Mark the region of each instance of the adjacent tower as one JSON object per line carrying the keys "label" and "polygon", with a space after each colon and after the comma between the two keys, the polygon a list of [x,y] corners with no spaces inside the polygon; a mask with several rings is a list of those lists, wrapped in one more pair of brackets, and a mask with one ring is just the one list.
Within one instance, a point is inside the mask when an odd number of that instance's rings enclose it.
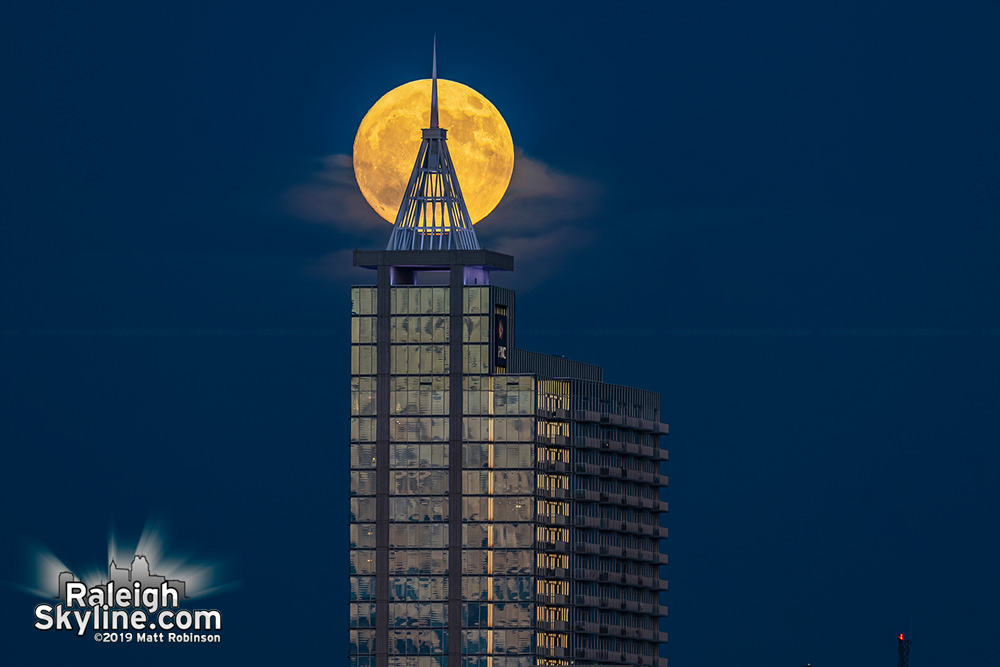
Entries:
{"label": "adjacent tower", "polygon": [[659,655],[664,590],[661,516],[667,509],[659,494],[667,479],[659,471],[668,454],[659,441],[667,433],[656,393],[604,383],[600,367],[517,349],[513,291],[490,283],[493,272],[513,270],[514,258],[479,246],[447,148],[446,130],[438,127],[435,58],[430,119],[386,251],[354,251],[354,265],[376,270],[376,284],[352,287],[350,534],[350,667],[526,667],[538,665],[667,665]]}

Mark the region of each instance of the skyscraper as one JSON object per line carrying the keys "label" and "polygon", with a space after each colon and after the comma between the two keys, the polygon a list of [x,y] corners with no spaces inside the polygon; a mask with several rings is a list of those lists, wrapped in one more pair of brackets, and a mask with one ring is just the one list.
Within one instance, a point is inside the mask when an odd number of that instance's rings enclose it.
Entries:
{"label": "skyscraper", "polygon": [[[513,291],[490,283],[493,272],[513,270],[513,257],[480,248],[447,147],[446,130],[438,127],[435,66],[430,119],[386,251],[354,251],[354,265],[376,270],[376,284],[352,287],[350,533],[350,667],[525,667],[537,665],[667,665],[660,656],[663,581],[659,572],[667,557],[660,552],[662,504],[660,462],[667,459],[659,437],[667,433],[656,393],[604,383],[600,367],[517,348]],[[441,277],[437,284],[425,284],[424,277]]]}

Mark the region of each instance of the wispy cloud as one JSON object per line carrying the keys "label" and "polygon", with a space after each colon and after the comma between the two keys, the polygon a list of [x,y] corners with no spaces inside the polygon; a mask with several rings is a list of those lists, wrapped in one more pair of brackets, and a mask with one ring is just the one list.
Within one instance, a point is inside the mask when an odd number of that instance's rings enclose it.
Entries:
{"label": "wispy cloud", "polygon": [[345,233],[364,239],[388,236],[391,226],[375,212],[363,197],[355,178],[351,156],[342,154],[335,154],[321,158],[319,171],[314,172],[310,181],[294,187],[287,193],[286,204],[290,213],[306,221],[330,225]]}
{"label": "wispy cloud", "polygon": [[516,256],[515,286],[527,289],[539,284],[563,267],[570,256],[593,240],[592,218],[598,212],[603,189],[597,182],[563,171],[526,155],[519,148],[516,152],[513,176],[507,192],[498,207],[476,227],[481,243],[492,249]]}
{"label": "wispy cloud", "polygon": [[[555,168],[517,149],[511,183],[503,199],[494,211],[475,227],[480,242],[488,248],[513,255],[518,259],[515,283],[518,287],[529,288],[542,282],[564,265],[566,258],[593,239],[589,221],[598,210],[603,190],[597,182]],[[286,203],[290,213],[304,220],[329,225],[354,238],[359,247],[382,247],[388,238],[390,227],[366,202],[356,182],[350,155],[334,154],[322,159],[320,168],[308,182],[294,187],[287,194]],[[349,250],[339,250],[329,254],[310,270],[314,274],[337,279],[353,274]]]}

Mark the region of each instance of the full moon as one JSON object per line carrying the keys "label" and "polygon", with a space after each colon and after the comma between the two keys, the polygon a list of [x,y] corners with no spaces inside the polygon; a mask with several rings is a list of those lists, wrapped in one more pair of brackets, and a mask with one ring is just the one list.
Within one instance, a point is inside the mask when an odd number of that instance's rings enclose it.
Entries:
{"label": "full moon", "polygon": [[[394,222],[420,146],[422,129],[429,126],[431,79],[425,79],[404,84],[388,92],[375,103],[361,121],[353,146],[353,163],[356,178],[364,197],[379,215],[390,222]],[[511,134],[502,116],[492,103],[472,88],[453,81],[438,79],[439,111],[440,127],[448,130],[447,143],[472,222],[476,223],[488,215],[500,201],[508,186],[512,174],[514,157]]]}

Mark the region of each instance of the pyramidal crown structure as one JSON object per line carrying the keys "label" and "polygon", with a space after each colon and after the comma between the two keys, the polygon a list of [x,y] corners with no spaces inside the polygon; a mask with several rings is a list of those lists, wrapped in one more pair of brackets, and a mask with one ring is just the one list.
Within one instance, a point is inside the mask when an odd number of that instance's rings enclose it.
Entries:
{"label": "pyramidal crown structure", "polygon": [[447,130],[439,127],[436,56],[436,39],[432,61],[432,89],[429,127],[422,130],[422,141],[390,237],[387,250],[476,250],[480,248],[447,145]]}

